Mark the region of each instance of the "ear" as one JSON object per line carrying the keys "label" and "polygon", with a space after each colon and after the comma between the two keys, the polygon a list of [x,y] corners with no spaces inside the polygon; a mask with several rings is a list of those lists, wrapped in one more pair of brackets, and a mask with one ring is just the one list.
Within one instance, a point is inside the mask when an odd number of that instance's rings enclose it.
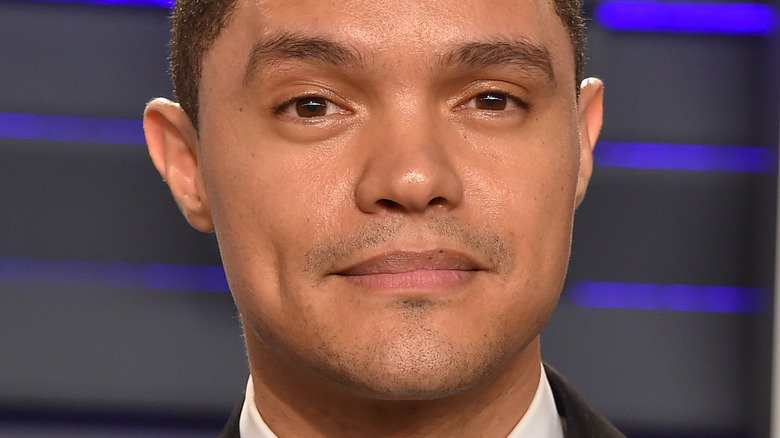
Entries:
{"label": "ear", "polygon": [[198,147],[198,137],[195,128],[187,115],[178,104],[166,99],[158,98],[147,104],[144,115],[143,124],[148,150],[153,163],[168,185],[180,209],[190,224],[196,229],[206,232],[213,231],[213,223],[197,155]]}
{"label": "ear", "polygon": [[579,206],[583,199],[592,173],[593,165],[593,151],[603,122],[603,83],[597,78],[588,78],[582,81],[578,103],[578,108],[580,139],[580,164],[576,194],[576,206]]}

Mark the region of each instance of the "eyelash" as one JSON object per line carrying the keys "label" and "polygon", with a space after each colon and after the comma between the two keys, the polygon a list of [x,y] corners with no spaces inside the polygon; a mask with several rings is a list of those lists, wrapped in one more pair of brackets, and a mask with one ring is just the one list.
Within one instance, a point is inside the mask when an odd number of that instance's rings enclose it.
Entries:
{"label": "eyelash", "polygon": [[[335,103],[330,99],[321,95],[315,94],[306,94],[302,95],[296,96],[286,100],[280,104],[272,108],[275,115],[283,115],[289,110],[295,111],[293,106],[302,101],[309,100],[310,102],[315,101],[324,101],[325,108],[326,112],[334,107],[339,109],[338,114],[349,114],[352,112],[342,106]],[[323,117],[328,114],[319,116],[315,115],[311,117],[306,117],[299,114],[297,116],[291,115],[293,118],[305,120],[309,119],[313,119],[315,120]]]}
{"label": "eyelash", "polygon": [[[531,109],[532,105],[527,101],[512,94],[512,93],[498,89],[484,91],[470,97],[462,103],[456,106],[454,110],[461,110],[469,108],[468,104],[474,101],[473,109],[497,113],[499,112],[510,111],[514,108],[507,109],[506,106],[511,102],[519,108],[527,111]],[[311,102],[316,101],[324,101],[326,114],[320,115],[312,114],[311,118],[300,114],[294,115],[290,115],[294,118],[304,120],[316,120],[328,115],[327,112],[334,107],[339,109],[338,114],[349,114],[350,111],[335,103],[331,100],[320,95],[314,94],[303,94],[305,95],[296,96],[286,100],[273,108],[274,114],[279,115],[283,115],[289,110],[295,110],[292,106],[307,99]],[[499,103],[500,108],[494,109],[477,107],[479,99],[486,99],[490,96],[498,97],[493,101],[498,101],[503,99],[503,106]]]}
{"label": "eyelash", "polygon": [[[456,109],[460,110],[468,108],[466,105],[481,98],[485,98],[488,96],[497,96],[503,99],[507,102],[512,102],[519,108],[527,111],[531,109],[532,105],[527,101],[506,91],[499,89],[494,90],[486,90],[470,97],[457,106]],[[481,110],[486,111],[499,112],[512,110],[504,108],[494,110],[483,108]],[[475,103],[474,109],[481,109],[476,107],[476,101]]]}

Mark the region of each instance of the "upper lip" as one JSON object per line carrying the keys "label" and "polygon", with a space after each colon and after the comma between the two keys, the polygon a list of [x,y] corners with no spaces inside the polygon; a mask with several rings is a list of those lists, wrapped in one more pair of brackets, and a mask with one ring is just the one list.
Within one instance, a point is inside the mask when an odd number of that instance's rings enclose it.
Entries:
{"label": "upper lip", "polygon": [[362,260],[343,269],[338,270],[333,274],[348,276],[385,274],[396,274],[424,270],[459,270],[463,271],[484,270],[485,268],[471,257],[455,251],[439,249],[438,250],[415,252],[417,251],[394,251],[388,252]]}

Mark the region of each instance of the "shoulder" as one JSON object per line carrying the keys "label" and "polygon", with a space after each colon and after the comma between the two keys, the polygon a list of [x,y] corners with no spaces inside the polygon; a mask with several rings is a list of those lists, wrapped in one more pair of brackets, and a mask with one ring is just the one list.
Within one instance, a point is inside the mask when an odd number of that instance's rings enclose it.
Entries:
{"label": "shoulder", "polygon": [[599,414],[595,412],[562,376],[550,366],[544,364],[545,371],[553,393],[557,409],[563,420],[567,438],[625,438],[625,436]]}

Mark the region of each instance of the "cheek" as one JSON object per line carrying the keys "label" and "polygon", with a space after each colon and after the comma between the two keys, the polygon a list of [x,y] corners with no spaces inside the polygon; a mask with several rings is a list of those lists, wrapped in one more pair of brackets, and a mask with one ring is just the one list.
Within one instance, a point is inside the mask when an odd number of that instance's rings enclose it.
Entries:
{"label": "cheek", "polygon": [[575,197],[577,177],[577,166],[575,160],[564,160],[564,162],[556,162],[538,163],[539,174],[528,173],[532,176],[524,183],[531,188],[527,193],[520,192],[518,197],[512,201],[513,210],[517,219],[508,221],[516,223],[515,233],[518,240],[519,258],[535,260],[542,275],[537,277],[539,281],[544,282],[562,278],[568,262],[573,221],[573,208]]}
{"label": "cheek", "polygon": [[[463,170],[470,190],[467,194],[469,203],[479,209],[479,215],[485,227],[506,227],[507,232],[522,239],[546,240],[555,236],[569,235],[578,176],[579,154],[574,142],[561,143],[554,146],[519,145],[526,150],[489,157],[490,162],[477,167],[474,160],[468,161]],[[493,169],[489,173],[483,169]]]}
{"label": "cheek", "polygon": [[[514,252],[512,273],[508,276],[518,309],[533,308],[545,315],[549,314],[557,299],[568,263],[579,160],[578,147],[573,139],[559,139],[557,143],[522,143],[502,154],[492,164],[495,172],[473,172],[468,175],[470,181],[472,205],[478,205],[480,226],[504,234]],[[486,164],[482,168],[492,168]]]}
{"label": "cheek", "polygon": [[[305,306],[305,302],[297,303],[296,291],[313,283],[303,268],[306,254],[317,241],[339,234],[339,230],[349,226],[337,213],[348,209],[350,172],[341,169],[335,163],[325,162],[324,153],[315,149],[285,147],[254,141],[224,135],[220,138],[202,139],[203,151],[204,177],[226,275],[237,304],[246,316],[257,312],[272,315],[291,306]],[[225,129],[225,132],[238,132],[238,129]]]}

